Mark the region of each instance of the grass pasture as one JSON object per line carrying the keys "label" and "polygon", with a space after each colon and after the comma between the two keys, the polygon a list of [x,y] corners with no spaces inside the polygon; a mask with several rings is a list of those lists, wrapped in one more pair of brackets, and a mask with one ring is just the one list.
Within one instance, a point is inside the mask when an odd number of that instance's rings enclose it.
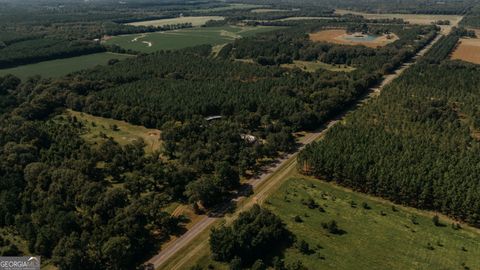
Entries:
{"label": "grass pasture", "polygon": [[138,22],[128,23],[128,25],[139,26],[160,26],[180,24],[187,23],[191,23],[193,27],[205,25],[204,24],[208,21],[213,20],[223,20],[224,18],[225,17],[217,16],[187,16],[185,17],[181,17],[165,19],[156,20],[142,21]]}
{"label": "grass pasture", "polygon": [[36,75],[40,75],[43,77],[60,77],[76,71],[93,67],[99,65],[106,65],[109,60],[114,59],[119,59],[119,60],[131,57],[131,55],[109,53],[105,53],[99,53],[69,58],[46,61],[33,64],[24,65],[12,68],[4,69],[0,69],[0,75],[12,74],[22,79],[24,79]]}
{"label": "grass pasture", "polygon": [[299,68],[307,72],[314,72],[318,70],[319,69],[323,69],[335,72],[350,72],[356,70],[354,69],[356,68],[345,65],[333,65],[325,63],[318,61],[314,62],[308,61],[302,61],[296,60],[291,64],[283,64],[280,66],[287,68]]}
{"label": "grass pasture", "polygon": [[[466,228],[455,230],[451,227],[451,221],[441,218],[442,226],[438,227],[433,224],[431,213],[398,206],[392,209],[393,204],[382,200],[348,190],[315,179],[293,178],[283,184],[279,191],[268,200],[266,207],[281,217],[299,240],[305,240],[312,250],[309,255],[301,254],[295,246],[286,250],[285,258],[288,263],[299,259],[310,269],[355,269],[359,270],[402,269],[480,269],[480,235],[478,230]],[[335,220],[344,234],[334,235],[322,228],[322,223]],[[325,212],[309,208],[300,201],[312,198]],[[294,222],[294,215],[300,216],[303,222]]]}
{"label": "grass pasture", "polygon": [[451,59],[456,60],[461,60],[477,64],[480,64],[480,38],[463,38],[459,40],[459,43],[456,48],[453,52],[451,56]]}
{"label": "grass pasture", "polygon": [[[105,138],[100,134],[104,134],[108,137],[112,137],[114,141],[122,145],[128,144],[137,139],[142,139],[146,145],[145,148],[146,153],[151,153],[156,150],[160,149],[162,145],[160,137],[160,130],[154,129],[148,129],[142,126],[133,125],[126,122],[107,118],[99,117],[84,113],[71,110],[69,110],[65,113],[68,115],[74,116],[87,127],[87,132],[82,136],[85,140],[94,144],[101,142]],[[116,125],[116,129],[112,128]]]}
{"label": "grass pasture", "polygon": [[204,44],[219,45],[231,42],[238,38],[250,36],[263,32],[271,31],[278,28],[277,27],[263,26],[252,27],[228,26],[223,26],[221,27],[206,27],[183,29],[171,31],[139,34],[116,36],[106,41],[106,44],[115,44],[123,48],[149,53],[160,50],[175,50]]}
{"label": "grass pasture", "polygon": [[355,39],[355,34],[347,34],[346,30],[338,29],[333,29],[331,30],[324,30],[310,34],[310,39],[315,42],[326,42],[345,45],[362,45],[373,48],[376,48],[380,46],[385,46],[388,44],[393,42],[399,38],[395,34],[379,36],[371,40],[367,40]]}
{"label": "grass pasture", "polygon": [[[349,190],[330,183],[293,173],[279,188],[263,202],[263,206],[269,209],[281,218],[298,241],[305,240],[309,245],[311,251],[307,254],[300,253],[295,244],[286,250],[282,256],[287,264],[300,260],[308,269],[343,270],[398,270],[413,269],[417,270],[480,269],[480,230],[464,225],[458,230],[453,229],[451,225],[453,221],[440,215],[440,226],[434,226],[432,219],[434,213],[396,205],[382,199]],[[174,268],[180,258],[171,261],[161,269],[188,269],[198,264],[203,269],[228,270],[228,264],[213,261],[210,256],[210,252],[207,245],[193,258],[180,268]],[[322,223],[331,221],[335,219],[342,234],[336,235],[329,233],[322,227]],[[190,248],[204,245],[210,232],[206,231],[193,241]],[[320,208],[311,209],[301,201],[312,199],[325,210],[320,212]],[[294,222],[297,215],[301,218],[302,222]]]}

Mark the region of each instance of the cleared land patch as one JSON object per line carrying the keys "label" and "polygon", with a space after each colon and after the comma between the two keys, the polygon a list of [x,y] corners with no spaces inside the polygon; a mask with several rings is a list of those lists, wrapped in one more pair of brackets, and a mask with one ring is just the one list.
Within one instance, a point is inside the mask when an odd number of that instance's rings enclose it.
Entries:
{"label": "cleared land patch", "polygon": [[[282,185],[279,191],[270,198],[266,206],[279,215],[297,237],[299,241],[304,240],[309,244],[311,250],[309,254],[302,253],[296,248],[291,248],[286,251],[285,258],[288,263],[299,259],[310,269],[458,269],[463,265],[473,269],[480,269],[480,240],[478,230],[467,228],[456,230],[451,227],[451,222],[440,217],[441,226],[435,226],[432,221],[432,213],[396,206],[391,203],[313,179],[301,178],[292,178]],[[322,228],[322,224],[335,219],[342,234],[333,234]],[[293,219],[297,214],[303,222],[297,222]],[[307,202],[311,199],[315,202],[310,208]]]}
{"label": "cleared land patch", "polygon": [[456,60],[461,60],[477,64],[480,64],[480,38],[464,38],[460,39],[458,44],[456,48],[453,52],[451,56],[451,59]]}
{"label": "cleared land patch", "polygon": [[347,34],[346,30],[338,29],[334,29],[332,30],[324,30],[314,33],[310,33],[310,40],[317,42],[326,42],[338,44],[349,45],[363,45],[369,47],[375,48],[380,46],[384,46],[397,40],[399,38],[394,34],[386,34],[381,36],[377,36],[363,35],[359,33]]}
{"label": "cleared land patch", "polygon": [[204,44],[219,45],[231,42],[237,38],[246,37],[260,33],[274,30],[279,28],[272,26],[259,26],[255,27],[243,26],[225,26],[221,27],[204,27],[184,29],[162,32],[149,33],[117,36],[111,38],[105,41],[106,44],[115,44],[123,48],[149,53],[160,50],[175,50]]}
{"label": "cleared land patch", "polygon": [[139,26],[158,26],[173,25],[178,24],[191,23],[193,27],[197,26],[201,26],[204,25],[207,21],[214,20],[222,20],[225,18],[221,16],[188,16],[186,17],[181,17],[165,19],[156,20],[142,21],[138,22],[128,23],[128,25]]}
{"label": "cleared land patch", "polygon": [[76,71],[93,67],[99,65],[106,65],[110,59],[119,59],[119,60],[131,57],[131,55],[108,53],[98,53],[75,57],[46,61],[33,64],[24,65],[12,68],[4,69],[0,69],[0,75],[12,74],[22,79],[25,79],[32,76],[37,75],[44,77],[60,77]]}
{"label": "cleared land patch", "polygon": [[122,145],[129,144],[138,139],[142,139],[145,144],[145,151],[148,153],[161,149],[162,143],[160,138],[161,130],[153,129],[148,129],[142,126],[133,125],[126,122],[107,118],[99,117],[84,113],[71,110],[67,110],[66,115],[75,116],[79,121],[83,123],[86,128],[86,132],[82,135],[85,140],[94,144],[99,143],[107,137],[112,137],[114,141]]}
{"label": "cleared land patch", "polygon": [[354,69],[356,68],[345,65],[333,65],[326,63],[325,63],[318,61],[314,62],[308,61],[300,61],[296,60],[291,64],[284,64],[280,65],[283,67],[290,68],[299,68],[305,71],[310,72],[314,72],[318,70],[319,69],[323,69],[336,72],[350,72],[356,70]]}

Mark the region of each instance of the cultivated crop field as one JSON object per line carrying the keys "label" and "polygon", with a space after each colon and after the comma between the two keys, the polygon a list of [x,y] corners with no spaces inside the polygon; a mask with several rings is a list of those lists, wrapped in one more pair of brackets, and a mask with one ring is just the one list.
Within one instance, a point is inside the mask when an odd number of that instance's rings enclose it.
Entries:
{"label": "cultivated crop field", "polygon": [[223,20],[224,18],[225,17],[217,16],[189,16],[187,17],[181,17],[165,19],[156,20],[142,21],[138,22],[128,23],[129,25],[138,26],[157,26],[174,25],[178,24],[191,23],[193,27],[197,26],[201,26],[204,25],[207,21],[214,20]]}
{"label": "cultivated crop field", "polygon": [[[480,269],[480,236],[477,230],[465,228],[455,231],[451,226],[452,221],[440,219],[442,226],[435,226],[432,221],[432,215],[422,211],[396,206],[388,202],[344,189],[318,180],[302,178],[291,178],[266,202],[266,207],[281,217],[288,227],[297,237],[297,241],[305,240],[309,244],[311,251],[307,254],[300,253],[296,247],[288,248],[284,257],[288,263],[299,259],[310,269],[409,269],[468,269]],[[335,219],[341,232],[340,234],[331,234],[323,228],[321,224]],[[312,198],[319,207],[311,209],[301,202]],[[295,215],[300,216],[301,222],[294,222]]]}
{"label": "cultivated crop field", "polygon": [[271,31],[279,28],[276,27],[264,26],[250,27],[228,26],[221,27],[213,27],[182,29],[172,31],[116,36],[104,42],[107,44],[115,44],[123,48],[149,53],[160,50],[173,50],[205,44],[217,45],[231,42],[238,38],[254,35],[258,33]]}
{"label": "cultivated crop field", "polygon": [[459,40],[459,43],[456,48],[453,52],[451,56],[451,59],[456,60],[461,60],[477,64],[480,64],[480,38],[463,38]]}
{"label": "cultivated crop field", "polygon": [[360,38],[356,38],[355,34],[347,34],[346,30],[336,29],[334,30],[324,30],[314,33],[310,33],[310,40],[317,42],[326,42],[338,44],[351,45],[363,45],[368,47],[375,48],[381,46],[385,46],[388,44],[393,42],[399,38],[393,34],[374,37],[367,39]]}
{"label": "cultivated crop field", "polygon": [[24,79],[36,75],[40,75],[43,77],[60,77],[76,71],[93,67],[99,65],[106,65],[110,59],[119,59],[119,60],[131,57],[131,55],[108,53],[98,53],[75,57],[46,61],[33,64],[24,65],[12,68],[4,69],[0,69],[0,75],[12,74],[22,79]]}
{"label": "cultivated crop field", "polygon": [[83,123],[86,128],[86,131],[83,137],[86,141],[96,144],[105,139],[102,135],[103,134],[107,137],[112,137],[114,141],[122,145],[129,144],[138,139],[142,139],[145,144],[145,152],[150,153],[160,149],[162,144],[160,138],[160,130],[154,129],[148,129],[142,126],[133,125],[126,122],[107,118],[99,117],[84,113],[68,110],[66,114],[71,116],[75,116],[79,121]]}

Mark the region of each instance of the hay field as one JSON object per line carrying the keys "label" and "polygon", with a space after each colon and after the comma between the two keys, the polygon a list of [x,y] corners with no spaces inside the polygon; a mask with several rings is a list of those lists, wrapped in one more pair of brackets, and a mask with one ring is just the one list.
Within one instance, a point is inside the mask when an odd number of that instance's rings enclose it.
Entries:
{"label": "hay field", "polygon": [[453,52],[451,56],[451,59],[456,60],[461,60],[477,64],[480,64],[480,38],[463,38],[459,40],[459,43],[456,48]]}
{"label": "hay field", "polygon": [[243,27],[237,26],[224,26],[220,27],[204,27],[183,29],[171,31],[150,33],[115,36],[104,42],[109,45],[115,44],[123,48],[148,53],[154,52],[160,50],[174,50],[206,44],[214,45],[219,45],[228,43],[238,38],[250,36],[263,32],[271,31],[280,28],[272,26]]}
{"label": "hay field", "polygon": [[190,16],[186,17],[181,17],[165,19],[156,20],[144,21],[129,23],[128,24],[128,25],[139,26],[160,26],[180,24],[187,23],[191,23],[193,27],[205,25],[204,24],[208,21],[213,20],[223,20],[224,18],[225,17],[217,16]]}
{"label": "hay field", "polygon": [[37,75],[44,77],[60,77],[76,71],[93,67],[99,65],[106,65],[110,59],[123,59],[133,57],[132,55],[110,53],[106,52],[107,53],[98,53],[74,57],[68,58],[45,61],[33,64],[29,64],[11,68],[4,69],[0,69],[0,76],[8,74],[12,74],[22,79],[25,79],[32,76]]}
{"label": "hay field", "polygon": [[373,48],[376,48],[380,46],[385,46],[388,44],[393,42],[399,38],[395,34],[391,34],[389,39],[386,35],[380,36],[372,40],[350,40],[348,39],[354,37],[354,34],[347,34],[346,30],[338,29],[334,29],[332,30],[323,30],[309,35],[311,40],[317,42],[326,42],[338,44],[349,45],[362,45]]}

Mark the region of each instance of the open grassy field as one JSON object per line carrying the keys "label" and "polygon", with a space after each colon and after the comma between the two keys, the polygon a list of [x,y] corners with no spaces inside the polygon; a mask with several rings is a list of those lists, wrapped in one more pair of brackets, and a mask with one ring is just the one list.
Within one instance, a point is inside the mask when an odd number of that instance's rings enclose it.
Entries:
{"label": "open grassy field", "polygon": [[[445,269],[480,269],[480,232],[476,229],[465,226],[458,230],[451,228],[452,221],[441,216],[440,220],[441,226],[435,226],[432,221],[433,213],[396,205],[381,199],[359,193],[325,182],[296,175],[285,182],[278,191],[268,198],[264,205],[280,217],[300,241],[305,240],[310,246],[310,254],[301,254],[294,244],[284,252],[284,258],[287,263],[299,260],[309,269],[362,270],[396,270],[413,269],[418,270]],[[206,254],[196,261],[202,266],[212,265],[216,269],[228,269],[228,265],[212,261]],[[335,235],[327,232],[321,224],[333,220],[337,222],[341,234]],[[317,208],[311,209],[301,202],[312,198],[325,212],[321,211]],[[294,217],[298,215],[303,222],[295,222]]]}
{"label": "open grassy field", "polygon": [[270,31],[278,28],[276,27],[262,26],[255,27],[225,26],[220,27],[212,27],[183,29],[173,31],[139,34],[116,36],[106,41],[106,44],[116,44],[120,47],[148,53],[160,50],[173,50],[205,44],[218,45],[228,43],[238,38],[250,36],[263,32]]}
{"label": "open grassy field", "polygon": [[453,52],[451,56],[451,59],[456,60],[461,60],[477,64],[480,64],[480,38],[463,38],[459,40],[459,43],[456,48]]}
{"label": "open grassy field", "polygon": [[114,59],[124,59],[132,56],[131,55],[108,53],[99,53],[69,58],[46,61],[33,64],[24,65],[12,68],[4,69],[0,69],[0,75],[13,74],[22,79],[25,79],[31,76],[38,75],[45,77],[59,77],[77,71],[93,67],[99,65],[106,65],[109,60]]}
{"label": "open grassy field", "polygon": [[314,72],[318,70],[319,69],[323,69],[335,72],[350,72],[356,70],[354,69],[356,68],[345,65],[333,65],[325,63],[318,61],[314,62],[308,61],[302,61],[296,60],[291,64],[284,64],[280,65],[283,67],[290,68],[296,68],[296,67],[308,72]]}
{"label": "open grassy field", "polygon": [[[146,144],[145,149],[146,153],[150,153],[161,148],[162,144],[160,138],[160,130],[154,129],[148,129],[142,126],[133,125],[126,122],[112,119],[99,117],[84,113],[70,110],[67,110],[66,114],[69,115],[74,116],[87,127],[87,131],[82,137],[87,141],[95,144],[105,139],[100,134],[104,134],[108,137],[112,137],[114,141],[115,141],[121,145],[126,145],[139,138],[143,140]],[[116,126],[116,128],[112,127]]]}
{"label": "open grassy field", "polygon": [[142,21],[138,22],[128,23],[129,25],[140,26],[160,26],[180,24],[187,23],[191,23],[193,27],[197,26],[201,26],[204,25],[207,21],[214,20],[223,20],[224,18],[225,17],[217,16],[188,16],[186,17],[181,17],[165,19],[156,20]]}
{"label": "open grassy field", "polygon": [[[440,218],[442,226],[435,226],[432,221],[432,213],[396,206],[391,203],[313,179],[293,178],[285,183],[276,194],[272,196],[266,206],[282,218],[298,239],[307,241],[314,252],[309,255],[302,254],[295,248],[287,249],[285,256],[287,262],[299,259],[310,269],[363,269],[368,270],[379,269],[463,269],[463,264],[471,269],[480,269],[480,235],[478,230],[472,229],[453,230],[450,221]],[[325,231],[320,224],[334,219],[344,233],[340,235],[333,235]],[[317,209],[310,209],[300,201],[313,198],[326,212],[323,213]],[[298,223],[293,220],[295,215],[301,216],[303,222]]]}
{"label": "open grassy field", "polygon": [[317,42],[326,42],[347,45],[363,45],[368,47],[375,48],[381,46],[385,46],[388,44],[393,42],[399,38],[395,34],[373,37],[368,39],[356,38],[356,34],[347,34],[346,30],[338,29],[334,29],[332,30],[324,30],[314,33],[310,33],[310,40]]}

